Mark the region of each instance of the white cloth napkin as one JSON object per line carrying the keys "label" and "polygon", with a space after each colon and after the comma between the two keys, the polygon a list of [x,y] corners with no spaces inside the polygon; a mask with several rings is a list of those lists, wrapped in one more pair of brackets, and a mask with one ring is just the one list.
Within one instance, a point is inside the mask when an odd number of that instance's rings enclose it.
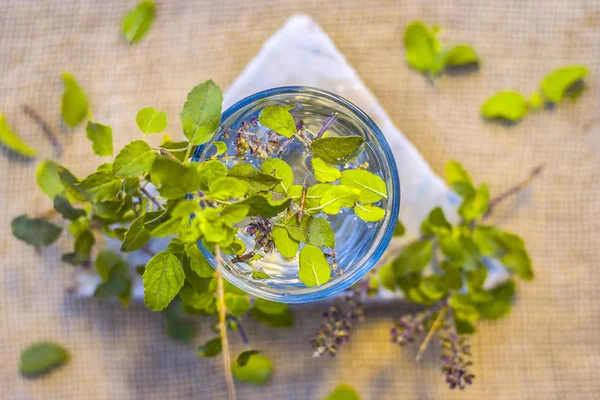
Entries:
{"label": "white cloth napkin", "polygon": [[[336,47],[328,35],[308,15],[295,15],[290,18],[263,46],[257,55],[225,92],[224,109],[247,96],[266,89],[283,86],[311,86],[328,90],[342,96],[356,105],[369,115],[379,127],[388,141],[396,160],[401,186],[400,218],[407,230],[407,239],[416,238],[419,234],[420,223],[434,207],[441,206],[450,222],[458,221],[457,208],[461,200],[433,171],[418,151],[393,123],[389,116]],[[88,273],[80,272],[76,278],[77,293],[88,296],[92,295],[95,287],[99,281],[97,277]],[[507,279],[508,274],[501,264],[493,261],[488,264],[487,287],[492,287]],[[135,280],[133,298],[144,298],[140,279]],[[128,255],[128,261],[133,265],[144,262],[143,255]],[[395,240],[390,247],[392,252],[407,240]]]}

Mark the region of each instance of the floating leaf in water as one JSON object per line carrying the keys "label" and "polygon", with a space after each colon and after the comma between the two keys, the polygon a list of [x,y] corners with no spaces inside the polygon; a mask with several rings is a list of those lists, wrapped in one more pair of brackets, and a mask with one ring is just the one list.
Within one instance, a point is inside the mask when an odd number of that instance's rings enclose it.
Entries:
{"label": "floating leaf in water", "polygon": [[305,285],[310,287],[315,286],[319,286],[329,281],[331,274],[331,268],[322,250],[312,245],[307,245],[300,251],[299,260],[299,271],[298,275],[300,279]]}
{"label": "floating leaf in water", "polygon": [[296,126],[293,117],[287,108],[276,106],[267,106],[260,111],[259,118],[259,123],[271,130],[288,138],[291,138],[296,132]]}

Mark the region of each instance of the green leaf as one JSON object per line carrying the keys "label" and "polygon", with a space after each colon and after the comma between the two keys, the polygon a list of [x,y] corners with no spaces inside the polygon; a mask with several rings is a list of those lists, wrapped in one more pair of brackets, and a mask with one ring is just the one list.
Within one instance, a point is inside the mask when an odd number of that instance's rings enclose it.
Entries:
{"label": "green leaf", "polygon": [[168,199],[174,199],[182,197],[189,193],[195,192],[201,188],[202,178],[196,165],[192,164],[181,164],[180,162],[167,158],[157,158],[152,165],[151,172],[152,181],[155,185],[159,186],[158,190],[162,196]]}
{"label": "green leaf", "polygon": [[520,249],[510,249],[509,253],[501,257],[500,260],[506,267],[506,268],[515,273],[521,278],[525,280],[532,280],[534,276],[531,260],[528,254],[524,248]]}
{"label": "green leaf", "polygon": [[88,230],[79,235],[76,240],[74,246],[74,252],[67,253],[62,256],[62,260],[66,262],[75,266],[83,264],[89,261],[91,254],[92,249],[96,241],[94,235]]}
{"label": "green leaf", "polygon": [[476,332],[476,328],[474,324],[470,320],[466,319],[462,319],[455,315],[454,318],[456,329],[458,335],[472,334]]}
{"label": "green leaf", "polygon": [[447,287],[443,279],[438,275],[433,275],[422,278],[419,284],[419,290],[428,298],[433,301],[437,301],[441,299],[446,295],[447,291]]}
{"label": "green leaf", "polygon": [[204,345],[199,346],[196,351],[196,355],[203,357],[214,357],[220,354],[222,350],[222,341],[220,336],[207,341]]}
{"label": "green leaf", "polygon": [[159,111],[152,107],[147,107],[140,110],[137,114],[136,118],[136,122],[140,130],[145,134],[150,134],[159,133],[165,130],[167,123],[167,116],[165,112]]}
{"label": "green leaf", "polygon": [[105,173],[100,172],[96,172],[85,178],[79,185],[79,187],[89,194],[94,201],[98,202],[112,199],[119,193],[122,184],[121,180]]}
{"label": "green leaf", "polygon": [[145,229],[144,224],[144,220],[145,216],[143,215],[133,221],[126,233],[120,250],[123,252],[131,252],[139,249],[143,247],[152,237],[149,231]]}
{"label": "green leaf", "polygon": [[65,193],[65,188],[61,181],[58,171],[58,164],[51,160],[44,160],[39,165],[36,171],[36,175],[37,183],[45,194],[52,200],[58,195]]}
{"label": "green leaf", "polygon": [[341,384],[336,387],[334,391],[322,400],[360,400],[360,397],[354,388],[346,384]]}
{"label": "green leaf", "polygon": [[122,31],[123,35],[128,42],[132,44],[142,39],[150,28],[154,20],[156,11],[154,1],[150,0],[144,0],[137,4],[135,8],[129,11],[124,18],[123,22]]}
{"label": "green leaf", "polygon": [[256,385],[263,385],[268,381],[271,376],[273,367],[270,359],[261,354],[252,354],[249,358],[244,366],[235,363],[232,367],[233,374],[238,380]]}
{"label": "green leaf", "polygon": [[235,317],[239,317],[245,314],[250,308],[250,301],[247,295],[239,295],[231,293],[225,293],[225,301],[227,312],[231,315]]}
{"label": "green leaf", "polygon": [[543,108],[544,104],[544,99],[540,93],[536,92],[534,92],[530,97],[528,101],[528,105],[530,109],[535,110],[539,110]]}
{"label": "green leaf", "polygon": [[97,286],[94,293],[94,297],[105,298],[118,297],[122,302],[123,306],[127,306],[131,298],[131,290],[132,284],[129,275],[129,270],[127,264],[122,261],[110,270],[108,278]]}
{"label": "green leaf", "polygon": [[205,191],[210,190],[210,186],[212,183],[220,178],[227,176],[228,171],[226,166],[219,160],[209,160],[198,164],[198,172],[201,178],[201,185],[200,190]]}
{"label": "green leaf", "polygon": [[252,355],[261,353],[261,351],[257,350],[248,350],[243,352],[237,357],[236,364],[239,366],[245,366],[248,362],[250,358]]}
{"label": "green leaf", "polygon": [[378,273],[380,282],[382,286],[388,290],[392,291],[396,291],[396,277],[394,273],[393,264],[389,263],[390,264],[385,264],[378,268]]}
{"label": "green leaf", "polygon": [[430,263],[432,255],[433,243],[431,240],[421,240],[412,243],[404,247],[397,258],[393,262],[393,266],[396,276],[402,276],[410,272],[414,272],[417,273],[421,271]]}
{"label": "green leaf", "polygon": [[291,237],[288,231],[285,227],[278,226],[274,226],[272,230],[273,239],[278,252],[285,258],[290,258],[294,257],[297,253],[299,248],[299,242]]}
{"label": "green leaf", "polygon": [[292,168],[284,161],[280,159],[273,158],[265,160],[261,166],[261,170],[263,174],[271,175],[281,181],[273,187],[273,191],[282,193],[287,194],[291,187],[294,179],[293,172]]}
{"label": "green leaf", "polygon": [[20,367],[20,371],[24,376],[33,377],[46,373],[55,368],[63,364],[69,360],[69,354],[67,350],[59,344],[48,342],[41,342],[29,346],[21,353]]}
{"label": "green leaf", "polygon": [[274,200],[270,200],[265,196],[256,194],[256,195],[250,196],[237,204],[245,205],[249,207],[248,216],[261,216],[265,218],[272,218],[288,208],[291,199]]}
{"label": "green leaf", "polygon": [[343,185],[353,187],[360,190],[359,201],[365,203],[375,203],[383,198],[387,199],[387,191],[385,183],[379,176],[362,169],[358,169],[356,170],[347,170],[342,172],[340,182]]}
{"label": "green leaf", "polygon": [[186,255],[190,258],[190,269],[196,273],[200,278],[212,278],[214,275],[214,271],[198,247],[198,245],[194,243],[195,244],[189,244],[185,246],[185,251]]}
{"label": "green leaf", "polygon": [[476,225],[473,231],[472,238],[482,256],[499,257],[506,253],[506,248],[502,242],[500,237],[501,233],[497,228],[491,226],[481,225]]}
{"label": "green leaf", "polygon": [[292,116],[287,108],[276,106],[268,106],[261,110],[259,117],[259,123],[269,129],[288,138],[290,138],[296,134],[296,125]]}
{"label": "green leaf", "polygon": [[562,101],[565,95],[573,85],[580,81],[588,75],[588,69],[583,66],[567,66],[555,70],[544,78],[541,84],[541,90],[544,97],[554,103],[558,103]]}
{"label": "green leaf", "polygon": [[480,255],[476,245],[471,237],[463,236],[456,236],[449,234],[444,234],[439,236],[439,242],[442,253],[466,270],[473,271],[479,267],[480,259]]}
{"label": "green leaf", "polygon": [[448,303],[455,313],[457,318],[471,321],[475,321],[479,318],[479,314],[476,308],[476,303],[473,302],[469,294],[463,293],[454,293],[449,299]]}
{"label": "green leaf", "polygon": [[79,185],[80,182],[78,178],[73,175],[69,170],[61,166],[58,166],[58,171],[59,177],[63,186],[68,194],[69,195],[76,200],[84,202],[87,201],[90,196]]}
{"label": "green leaf", "polygon": [[270,279],[270,276],[267,274],[263,272],[259,271],[253,271],[251,277],[254,279]]}
{"label": "green leaf", "polygon": [[68,228],[70,233],[72,234],[74,238],[77,238],[89,228],[90,220],[86,218],[80,218],[80,219],[73,221],[70,223]]}
{"label": "green leaf", "polygon": [[154,256],[147,264],[143,275],[144,295],[144,301],[147,307],[154,311],[159,311],[165,308],[178,293],[185,281],[185,275],[180,262],[175,256],[167,251],[163,251]]}
{"label": "green leaf", "polygon": [[227,145],[225,142],[219,141],[214,141],[212,144],[215,146],[216,150],[216,155],[219,155],[224,154],[227,150]]}
{"label": "green leaf", "polygon": [[262,173],[260,171],[250,164],[239,164],[229,169],[228,176],[236,178],[245,182],[249,185],[249,194],[253,194],[272,189],[277,185],[281,183],[280,179],[268,174]]}
{"label": "green leaf", "polygon": [[[309,188],[308,187],[305,203],[305,209],[317,208],[320,206],[323,195],[329,191],[334,186],[330,184],[316,184]],[[295,202],[300,202],[298,198],[297,201]]]}
{"label": "green leaf", "polygon": [[253,307],[264,314],[273,316],[280,315],[290,310],[287,304],[275,302],[259,298],[256,298],[253,304]]}
{"label": "green leaf", "polygon": [[406,60],[411,67],[421,72],[436,72],[444,67],[436,66],[438,55],[441,46],[434,32],[430,31],[421,21],[415,21],[407,26],[404,36],[404,43],[406,51]]}
{"label": "green leaf", "polygon": [[255,305],[258,298],[255,302],[254,306],[251,310],[251,315],[255,320],[264,325],[275,328],[289,328],[293,326],[294,320],[292,312],[286,307],[284,311],[277,314],[264,312]]}
{"label": "green leaf", "polygon": [[113,173],[116,177],[123,178],[129,178],[138,176],[149,172],[153,164],[156,157],[156,154],[146,142],[141,140],[135,140],[124,147],[117,156],[113,164]]}
{"label": "green leaf", "polygon": [[65,90],[62,97],[61,112],[63,121],[70,127],[73,128],[82,122],[88,116],[88,101],[85,94],[73,76],[69,73],[63,71],[62,78],[65,86]]}
{"label": "green leaf", "polygon": [[447,233],[451,231],[452,227],[446,219],[442,209],[440,207],[436,207],[430,212],[428,216],[421,225],[421,231],[423,235],[431,235],[441,233]]}
{"label": "green leaf", "polygon": [[331,248],[335,247],[335,235],[332,229],[330,223],[326,219],[322,218],[313,218],[309,221],[307,233],[308,243],[316,246],[320,246],[324,247]]}
{"label": "green leaf", "polygon": [[365,221],[370,222],[376,222],[384,218],[385,214],[385,210],[381,208],[372,205],[364,204],[357,203],[354,209],[355,214],[360,218]]}
{"label": "green leaf", "polygon": [[229,225],[233,225],[242,221],[248,214],[250,207],[246,205],[240,204],[231,204],[225,206],[222,211],[221,216],[224,222]]}
{"label": "green leaf", "polygon": [[195,326],[192,322],[183,320],[175,319],[168,319],[166,323],[166,334],[172,339],[185,343],[190,343],[195,337],[197,333],[197,330]]}
{"label": "green leaf", "polygon": [[445,177],[446,181],[452,189],[454,191],[458,194],[463,197],[468,197],[474,194],[475,190],[472,183],[471,179],[469,175],[466,171],[461,164],[455,161],[449,161],[445,166]]}
{"label": "green leaf", "polygon": [[54,206],[55,210],[59,212],[63,218],[70,220],[74,220],[86,215],[85,211],[81,209],[77,209],[72,206],[66,198],[58,194],[54,199]]}
{"label": "green leaf", "polygon": [[396,225],[393,233],[393,237],[401,237],[405,235],[406,231],[405,227],[401,221],[399,219],[396,223]]}
{"label": "green leaf", "polygon": [[470,222],[484,215],[488,211],[490,196],[487,184],[481,184],[477,189],[474,194],[464,199],[458,210],[459,215],[462,216],[465,222]]}
{"label": "green leaf", "polygon": [[482,106],[481,111],[484,117],[490,119],[499,118],[511,121],[518,121],[526,115],[528,111],[527,102],[523,95],[517,92],[511,91],[502,91],[489,98]]}
{"label": "green leaf", "polygon": [[226,200],[244,197],[249,189],[249,185],[245,182],[241,180],[235,178],[229,177],[224,177],[218,179],[211,183],[210,187],[210,191],[207,195],[211,198],[219,200]]}
{"label": "green leaf", "polygon": [[353,207],[359,198],[361,192],[360,190],[349,186],[341,185],[333,186],[323,194],[319,208],[324,212],[328,214],[339,214],[341,207]]}
{"label": "green leaf", "polygon": [[308,287],[319,286],[328,282],[331,276],[331,268],[322,250],[317,247],[311,245],[307,245],[300,251],[299,260],[299,271],[298,275],[300,280]]}
{"label": "green leaf", "polygon": [[312,219],[310,216],[306,216],[303,218],[301,223],[298,223],[298,216],[299,215],[295,214],[288,219],[285,223],[286,228],[291,237],[299,242],[308,243],[308,226]]}
{"label": "green leaf", "polygon": [[328,137],[314,140],[311,145],[313,156],[321,159],[328,164],[343,164],[347,162],[360,151],[365,140],[360,136],[348,136],[344,137]]}
{"label": "green leaf", "polygon": [[98,254],[96,258],[96,264],[95,262],[96,271],[103,281],[107,281],[109,278],[111,273],[114,269],[118,269],[127,268],[127,265],[121,257],[115,253],[109,250],[103,249]]}
{"label": "green leaf", "polygon": [[93,145],[92,146],[94,153],[100,156],[113,156],[112,127],[100,124],[89,121],[86,128],[87,138],[92,141]]}
{"label": "green leaf", "polygon": [[315,177],[318,182],[322,182],[326,183],[333,182],[337,180],[341,177],[341,173],[335,166],[330,166],[324,161],[319,158],[312,158],[311,163]]}
{"label": "green leaf", "polygon": [[444,61],[446,66],[462,66],[472,64],[479,64],[480,60],[474,49],[469,45],[457,45],[448,51],[445,55]]}
{"label": "green leaf", "polygon": [[191,92],[187,95],[187,100],[180,115],[182,127],[185,135],[192,144],[202,144],[208,142],[213,136],[220,123],[223,96],[220,88],[211,80],[209,80],[193,88]]}
{"label": "green leaf", "polygon": [[6,121],[4,113],[0,113],[0,143],[12,150],[24,156],[28,157],[32,157],[36,156],[38,152],[34,149],[30,147],[26,144],[11,130]]}
{"label": "green leaf", "polygon": [[23,241],[32,246],[37,248],[53,244],[59,237],[62,231],[62,228],[40,218],[35,218],[31,219],[25,214],[24,214],[13,219],[11,223],[12,234],[18,239]]}
{"label": "green leaf", "polygon": [[515,289],[515,283],[511,280],[495,288],[489,292],[492,296],[490,300],[482,304],[478,304],[477,308],[482,319],[493,320],[501,318],[510,313],[511,307],[511,300],[514,295]]}

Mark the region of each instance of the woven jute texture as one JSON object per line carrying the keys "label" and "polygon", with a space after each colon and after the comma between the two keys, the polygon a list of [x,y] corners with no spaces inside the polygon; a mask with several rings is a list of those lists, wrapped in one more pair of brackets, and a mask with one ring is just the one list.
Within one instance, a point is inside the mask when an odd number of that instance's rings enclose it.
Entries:
{"label": "woven jute texture", "polygon": [[[0,108],[15,131],[50,157],[52,152],[40,129],[20,111],[24,103],[34,108],[58,131],[60,126],[61,71],[72,71],[88,94],[96,120],[113,126],[116,150],[136,136],[135,111],[149,104],[168,113],[173,132],[178,132],[178,114],[189,88],[210,77],[225,88],[243,69],[264,42],[292,13],[306,12],[325,29],[403,131],[440,175],[447,159],[459,159],[478,181],[487,180],[496,194],[523,178],[537,164],[546,163],[545,174],[529,190],[495,210],[493,221],[525,237],[537,272],[534,282],[520,283],[512,314],[501,321],[481,323],[473,339],[475,385],[463,392],[449,392],[439,370],[439,352],[433,345],[421,365],[414,362],[415,350],[398,348],[389,342],[389,326],[407,307],[401,303],[369,309],[367,320],[353,333],[351,343],[342,348],[337,359],[313,359],[309,341],[319,323],[322,306],[297,309],[295,330],[274,330],[249,322],[246,326],[254,348],[268,349],[276,368],[270,384],[259,388],[238,384],[241,399],[320,399],[338,383],[350,383],[367,399],[596,399],[600,391],[600,272],[598,265],[600,238],[600,4],[596,1],[553,0],[543,1],[358,1],[160,1],[156,23],[142,43],[127,46],[119,34],[120,19],[135,1],[4,1],[0,2]],[[0,162],[0,399],[221,399],[227,396],[220,358],[198,359],[193,347],[174,343],[164,336],[164,318],[137,304],[124,311],[118,304],[73,298],[66,293],[73,271],[58,259],[72,244],[66,236],[56,246],[37,253],[10,235],[10,219],[22,213],[41,214],[52,206],[35,184],[36,162],[27,162],[2,152]],[[585,93],[575,104],[567,101],[554,109],[532,114],[514,126],[484,122],[478,112],[488,95],[507,88],[530,94],[553,68],[574,63],[588,65],[590,72]],[[405,65],[401,34],[407,23],[415,19],[442,26],[448,42],[471,42],[484,60],[478,72],[443,76],[435,86]],[[65,344],[73,355],[67,366],[35,381],[22,378],[18,372],[19,354],[26,345],[37,340],[52,340]],[[82,126],[74,131],[59,134],[66,148],[61,161],[81,176],[102,161],[92,153]],[[207,321],[203,321],[198,343],[213,336]],[[243,348],[232,335],[234,354]]]}

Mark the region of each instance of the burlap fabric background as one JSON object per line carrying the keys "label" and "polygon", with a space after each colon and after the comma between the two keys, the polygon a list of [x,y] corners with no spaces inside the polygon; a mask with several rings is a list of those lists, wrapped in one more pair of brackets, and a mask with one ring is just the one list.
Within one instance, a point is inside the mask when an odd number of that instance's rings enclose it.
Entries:
{"label": "burlap fabric background", "polygon": [[[400,349],[389,343],[389,326],[407,307],[398,303],[374,309],[336,359],[312,360],[309,340],[319,322],[321,307],[298,310],[295,330],[270,330],[249,321],[247,328],[255,348],[268,349],[276,367],[272,381],[262,389],[238,384],[240,399],[318,399],[340,382],[352,383],[365,399],[422,399],[445,398],[486,399],[593,399],[600,393],[600,274],[598,270],[600,222],[600,4],[596,1],[382,1],[161,1],[155,26],[140,44],[128,47],[119,35],[120,18],[135,1],[5,1],[0,1],[0,106],[13,128],[49,156],[52,152],[41,131],[19,111],[22,104],[32,105],[58,130],[60,117],[61,71],[71,71],[88,93],[96,119],[113,126],[116,150],[137,135],[134,118],[136,110],[149,104],[168,112],[173,128],[188,89],[210,77],[225,87],[237,76],[267,38],[295,11],[310,13],[329,34],[393,118],[439,174],[448,158],[462,161],[476,181],[488,180],[495,194],[524,177],[532,166],[546,162],[546,174],[529,190],[497,210],[493,221],[521,234],[529,245],[537,276],[534,282],[520,284],[512,315],[496,323],[481,323],[473,341],[475,385],[462,393],[447,391],[438,368],[438,349],[432,349],[421,365],[414,365],[414,350]],[[226,394],[220,359],[197,359],[192,347],[173,343],[164,336],[162,317],[136,305],[125,311],[115,304],[72,298],[64,292],[70,283],[71,268],[58,262],[60,254],[72,245],[64,236],[57,248],[47,248],[39,255],[10,235],[10,220],[19,213],[41,214],[52,205],[35,185],[35,163],[0,154],[0,399],[222,399]],[[529,94],[548,71],[571,62],[589,66],[588,89],[578,102],[562,104],[554,110],[533,114],[512,128],[482,121],[478,107],[492,93],[509,87]],[[416,18],[443,26],[448,38],[472,43],[484,60],[480,71],[469,75],[443,76],[435,87],[405,65],[401,39],[405,25]],[[36,381],[24,380],[18,373],[18,356],[25,345],[42,338],[61,342],[72,351],[72,361],[59,371]],[[74,132],[60,134],[66,150],[61,161],[80,174],[89,173],[97,162],[81,126]],[[205,322],[198,343],[213,335]],[[234,352],[241,349],[238,339],[233,336]]]}

